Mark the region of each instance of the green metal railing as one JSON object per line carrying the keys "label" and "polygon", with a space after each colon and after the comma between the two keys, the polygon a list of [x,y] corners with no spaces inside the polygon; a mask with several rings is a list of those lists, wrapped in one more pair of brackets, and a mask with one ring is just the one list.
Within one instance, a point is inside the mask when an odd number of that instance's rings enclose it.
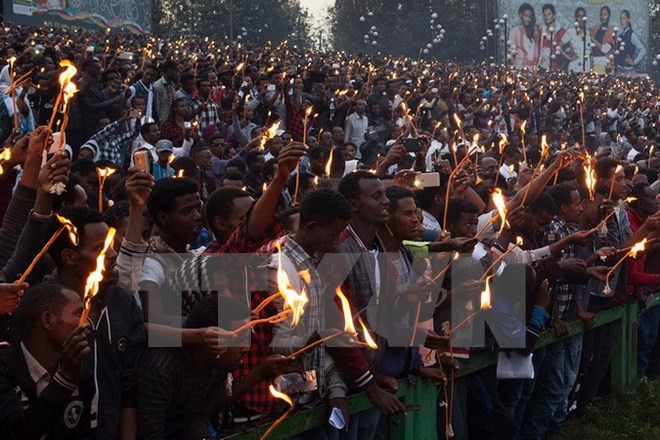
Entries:
{"label": "green metal railing", "polygon": [[[594,328],[609,324],[613,325],[613,349],[611,365],[611,387],[616,390],[623,390],[633,384],[636,379],[637,330],[638,304],[618,306],[595,315]],[[437,388],[428,381],[419,377],[413,385],[404,380],[399,381],[399,388],[396,394],[405,404],[414,404],[422,406],[419,411],[410,411],[407,416],[399,415],[390,418],[390,438],[423,440],[436,438],[436,402]],[[286,438],[328,424],[328,409],[326,404],[318,407],[291,415],[276,428],[269,438],[273,440]],[[464,365],[459,376],[466,375],[495,364],[497,360],[497,351],[475,353]],[[260,425],[251,427],[223,438],[235,440],[257,440],[269,428],[271,420]],[[363,392],[347,397],[351,414],[363,411],[372,407],[371,403]],[[551,344],[561,339],[550,329],[541,334],[536,346],[538,348]],[[582,333],[587,330],[582,322],[578,320],[571,323],[568,337]],[[660,298],[656,298],[654,306],[660,305]]]}

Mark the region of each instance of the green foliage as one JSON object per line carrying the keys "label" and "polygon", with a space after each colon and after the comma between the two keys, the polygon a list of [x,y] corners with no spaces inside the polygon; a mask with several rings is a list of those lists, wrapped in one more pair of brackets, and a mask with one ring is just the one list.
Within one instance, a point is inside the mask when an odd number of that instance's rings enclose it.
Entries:
{"label": "green foliage", "polygon": [[561,437],[562,439],[575,440],[595,439],[604,440],[623,440],[656,439],[660,438],[660,425],[657,420],[660,412],[660,380],[641,380],[635,388],[622,394],[618,394],[596,401],[583,418],[569,423]]}
{"label": "green foliage", "polygon": [[[332,30],[334,47],[339,50],[349,51],[354,53],[365,52],[369,53],[380,52],[384,54],[403,55],[418,57],[421,50],[434,39],[434,32],[431,28],[431,14],[436,12],[438,16],[434,21],[433,25],[441,24],[445,30],[445,39],[439,44],[433,44],[429,54],[424,56],[456,60],[482,60],[484,55],[479,49],[480,38],[485,35],[487,27],[491,27],[494,16],[495,1],[483,0],[403,0],[393,1],[371,0],[336,0],[334,7],[329,9],[330,25]],[[371,26],[376,26],[379,36],[370,38],[377,40],[378,45],[365,44],[364,35],[369,33]],[[365,21],[360,21],[360,17],[365,17]]]}
{"label": "green foliage", "polygon": [[309,17],[307,10],[303,9],[298,0],[253,0],[249,1],[229,0],[155,0],[154,12],[154,33],[173,36],[188,35],[224,40],[232,37],[247,43],[260,44],[269,41],[278,42],[287,40],[295,44],[305,45],[308,39]]}

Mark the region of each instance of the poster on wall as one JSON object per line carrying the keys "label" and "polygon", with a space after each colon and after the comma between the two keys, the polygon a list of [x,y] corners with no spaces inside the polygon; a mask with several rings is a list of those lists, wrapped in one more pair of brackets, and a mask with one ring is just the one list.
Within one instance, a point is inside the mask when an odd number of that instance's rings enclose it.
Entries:
{"label": "poster on wall", "polygon": [[136,33],[146,33],[150,31],[152,2],[148,0],[4,0],[5,19],[17,24],[50,27],[119,28],[129,30]]}
{"label": "poster on wall", "polygon": [[517,67],[552,69],[576,72],[593,72],[632,76],[647,72],[647,49],[649,37],[649,0],[559,0],[543,1],[499,0],[499,16],[507,15],[507,40],[510,62]]}

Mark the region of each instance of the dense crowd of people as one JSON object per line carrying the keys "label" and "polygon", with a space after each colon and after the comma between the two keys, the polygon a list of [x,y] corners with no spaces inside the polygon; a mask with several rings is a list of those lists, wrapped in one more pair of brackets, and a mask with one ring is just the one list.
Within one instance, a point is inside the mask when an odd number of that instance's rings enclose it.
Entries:
{"label": "dense crowd of people", "polygon": [[[570,415],[580,417],[604,387],[613,349],[611,324],[571,334],[571,321],[593,327],[596,314],[622,304],[638,303],[637,375],[653,377],[660,373],[660,307],[652,307],[660,282],[657,238],[660,231],[660,93],[652,80],[546,70],[309,50],[287,44],[255,46],[109,32],[92,33],[3,25],[0,83],[0,136],[4,144],[0,182],[0,317],[0,432],[9,439],[212,439],[276,418],[284,408],[269,387],[273,384],[304,409],[327,403],[330,423],[294,438],[386,439],[393,416],[415,410],[395,397],[400,381],[422,377],[438,388],[437,437],[464,439],[540,439],[560,432]],[[59,112],[61,60],[68,60],[77,68],[75,93],[66,114]],[[494,349],[501,353],[498,365],[458,377],[469,358]],[[374,408],[350,415],[346,396],[364,391]],[[534,350],[539,334],[549,328],[561,339]],[[298,349],[329,338],[300,354]],[[252,321],[251,331],[236,331]]]}

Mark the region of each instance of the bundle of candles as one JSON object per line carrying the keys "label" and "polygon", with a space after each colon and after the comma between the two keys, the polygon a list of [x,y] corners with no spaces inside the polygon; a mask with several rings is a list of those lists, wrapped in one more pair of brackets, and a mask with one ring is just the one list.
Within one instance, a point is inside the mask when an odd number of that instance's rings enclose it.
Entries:
{"label": "bundle of candles", "polygon": [[[62,113],[62,121],[59,128],[60,134],[58,146],[58,150],[63,150],[65,142],[65,134],[68,123],[68,114],[70,101],[78,90],[76,86],[71,81],[77,73],[77,70],[69,60],[65,59],[60,62],[60,66],[66,68],[59,76],[60,92],[56,98],[48,128],[52,131],[55,120],[58,113]],[[61,195],[65,190],[65,185],[58,181],[51,189],[51,193]]]}

